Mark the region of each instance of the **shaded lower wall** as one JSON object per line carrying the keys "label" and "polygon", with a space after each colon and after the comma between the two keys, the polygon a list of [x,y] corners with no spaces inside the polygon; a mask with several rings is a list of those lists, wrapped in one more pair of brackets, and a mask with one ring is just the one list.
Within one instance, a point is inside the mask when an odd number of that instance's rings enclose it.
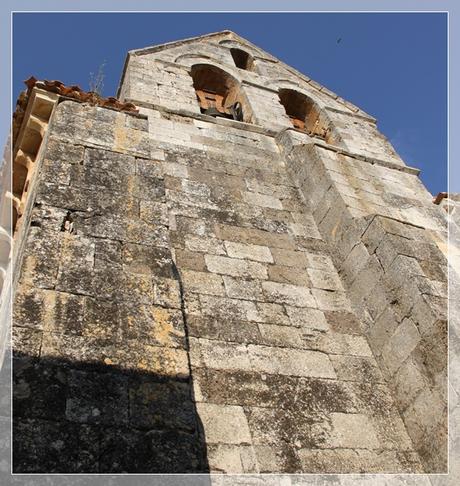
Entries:
{"label": "shaded lower wall", "polygon": [[199,429],[201,425],[191,395],[190,383],[186,380],[147,372],[131,371],[95,363],[42,357],[38,360],[30,355],[15,352],[13,363],[13,472],[18,473],[198,473],[207,471],[206,447]]}
{"label": "shaded lower wall", "polygon": [[289,130],[279,135],[279,142],[284,149],[292,177],[296,181],[312,211],[321,234],[331,245],[335,264],[346,286],[348,295],[363,325],[363,330],[392,391],[408,432],[427,472],[447,472],[447,261],[440,249],[446,240],[446,221],[440,210],[432,204],[430,196],[413,173],[381,165],[378,161],[359,159],[324,147],[305,136]]}

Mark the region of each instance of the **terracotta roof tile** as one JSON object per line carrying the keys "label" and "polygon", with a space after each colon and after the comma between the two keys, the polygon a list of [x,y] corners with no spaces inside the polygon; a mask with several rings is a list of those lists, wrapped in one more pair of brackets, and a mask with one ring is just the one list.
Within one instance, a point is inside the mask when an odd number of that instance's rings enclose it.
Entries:
{"label": "terracotta roof tile", "polygon": [[24,114],[26,109],[29,96],[34,87],[58,94],[63,97],[76,100],[82,102],[86,102],[90,104],[133,114],[137,114],[138,110],[134,104],[121,101],[114,97],[103,97],[95,92],[82,90],[78,85],[72,85],[68,86],[57,80],[45,80],[41,81],[32,76],[24,82],[27,87],[27,91],[21,92],[16,103],[15,111],[13,114],[13,139],[14,141],[21,125]]}

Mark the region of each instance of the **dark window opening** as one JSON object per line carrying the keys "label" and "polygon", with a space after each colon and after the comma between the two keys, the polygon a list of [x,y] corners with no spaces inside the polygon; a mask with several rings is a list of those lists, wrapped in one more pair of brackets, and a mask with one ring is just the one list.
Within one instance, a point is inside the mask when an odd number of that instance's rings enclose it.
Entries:
{"label": "dark window opening", "polygon": [[201,113],[211,116],[220,117],[241,121],[250,122],[249,107],[245,98],[241,93],[238,82],[225,72],[217,67],[208,65],[196,65],[192,67],[191,73],[195,90]]}
{"label": "dark window opening", "polygon": [[291,121],[292,125],[297,129],[305,132],[314,137],[318,137],[327,141],[329,134],[329,129],[316,104],[306,96],[296,91],[288,89],[281,89],[279,92],[279,99]]}
{"label": "dark window opening", "polygon": [[253,59],[251,55],[244,51],[233,47],[230,51],[236,67],[246,70],[253,70]]}

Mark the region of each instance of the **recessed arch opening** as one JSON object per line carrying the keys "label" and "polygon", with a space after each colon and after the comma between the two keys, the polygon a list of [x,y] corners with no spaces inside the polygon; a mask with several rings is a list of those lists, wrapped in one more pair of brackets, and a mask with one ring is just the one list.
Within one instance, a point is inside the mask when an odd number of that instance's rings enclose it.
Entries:
{"label": "recessed arch opening", "polygon": [[330,133],[329,125],[321,114],[317,104],[312,101],[309,97],[297,91],[290,89],[279,89],[279,101],[283,106],[294,128],[305,132],[312,136],[321,138],[328,142]]}
{"label": "recessed arch opening", "polygon": [[247,71],[252,71],[254,66],[253,58],[250,54],[243,50],[236,48],[231,48],[230,51],[231,54],[236,67],[240,69],[249,70]]}
{"label": "recessed arch opening", "polygon": [[193,80],[193,85],[195,90],[201,113],[216,117],[222,117],[251,123],[252,113],[247,98],[241,89],[239,82],[225,71],[215,66],[206,64],[197,64],[192,67],[190,72]]}

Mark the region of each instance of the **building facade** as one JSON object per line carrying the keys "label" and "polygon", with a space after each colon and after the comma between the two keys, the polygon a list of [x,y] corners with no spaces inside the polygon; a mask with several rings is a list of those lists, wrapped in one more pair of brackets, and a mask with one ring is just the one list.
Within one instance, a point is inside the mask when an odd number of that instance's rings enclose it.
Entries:
{"label": "building facade", "polygon": [[14,383],[14,472],[70,472],[381,473],[447,472],[447,228],[445,214],[421,183],[417,169],[407,166],[376,127],[375,118],[228,30],[219,33],[129,52],[116,99],[104,99],[58,83],[29,80],[28,91],[20,101],[15,127],[13,179],[16,278],[13,321]]}

